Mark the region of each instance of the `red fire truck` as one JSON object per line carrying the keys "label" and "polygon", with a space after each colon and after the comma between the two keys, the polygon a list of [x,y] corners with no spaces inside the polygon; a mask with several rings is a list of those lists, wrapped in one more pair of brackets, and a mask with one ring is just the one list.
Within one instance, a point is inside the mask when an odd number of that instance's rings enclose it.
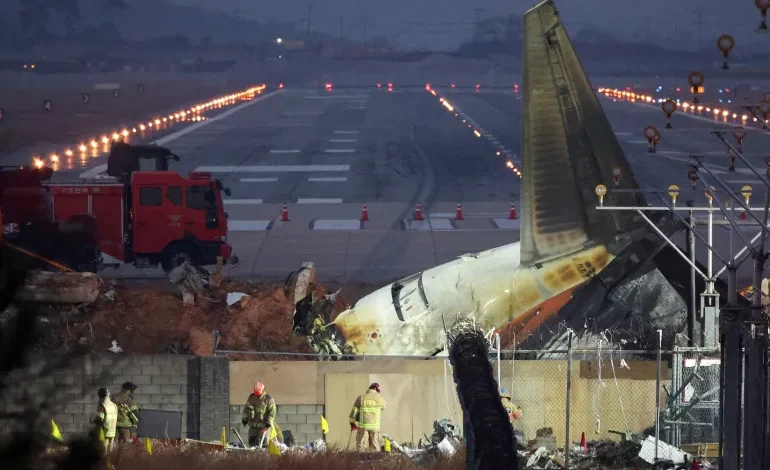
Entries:
{"label": "red fire truck", "polygon": [[118,178],[41,183],[51,177],[50,169],[18,168],[0,173],[0,208],[3,212],[6,242],[41,257],[81,271],[95,271],[109,265],[132,264],[137,267],[151,267],[160,264],[166,272],[186,261],[196,265],[215,265],[218,256],[235,263],[231,245],[227,241],[227,216],[223,208],[221,192],[230,193],[208,173],[192,172],[186,178],[173,171],[135,171]]}

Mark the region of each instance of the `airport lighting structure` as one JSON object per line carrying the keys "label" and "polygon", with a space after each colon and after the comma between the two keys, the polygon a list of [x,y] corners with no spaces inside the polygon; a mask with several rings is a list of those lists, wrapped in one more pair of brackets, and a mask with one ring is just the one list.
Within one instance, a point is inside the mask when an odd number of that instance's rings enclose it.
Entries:
{"label": "airport lighting structure", "polygon": [[[691,268],[691,304],[695,296],[695,276],[700,274],[707,286],[701,295],[700,316],[702,323],[701,345],[707,348],[719,346],[721,354],[720,369],[720,442],[721,470],[739,470],[742,450],[745,467],[767,470],[767,446],[768,428],[765,424],[768,393],[768,321],[761,309],[761,286],[767,255],[764,248],[768,233],[768,210],[770,206],[770,156],[765,161],[767,165],[764,176],[751,166],[740,150],[725,139],[723,131],[713,131],[714,135],[727,146],[733,156],[746,165],[765,186],[764,206],[752,208],[748,205],[754,189],[746,184],[737,194],[705,164],[703,155],[691,155],[688,176],[693,185],[693,189],[702,188],[708,202],[705,206],[697,206],[689,200],[685,207],[676,205],[680,187],[674,184],[663,190],[613,190],[652,194],[660,200],[660,205],[638,206],[605,206],[603,200],[609,189],[602,184],[596,185],[595,192],[599,199],[597,210],[612,211],[634,211],[662,237]],[[687,227],[689,257],[677,247],[675,242],[666,236],[645,213],[667,211]],[[750,308],[742,307],[738,302],[737,270],[750,254],[754,262],[752,303]],[[729,252],[727,257],[713,247],[713,225],[726,225],[730,227]],[[728,298],[725,308],[719,309],[719,296],[714,287],[715,279],[727,270]],[[708,249],[706,274],[696,265],[694,249],[696,236]],[[695,213],[707,212],[707,240],[696,231]],[[760,227],[760,232],[751,239],[740,229],[748,225]],[[725,265],[717,274],[713,273],[713,255]],[[737,222],[736,209],[742,210],[752,221]],[[735,247],[736,235],[746,246],[736,254]],[[688,328],[691,335],[694,330],[692,314],[696,310],[691,307]],[[727,223],[713,220],[715,211],[721,213]],[[688,212],[688,218],[683,217],[680,212]]]}

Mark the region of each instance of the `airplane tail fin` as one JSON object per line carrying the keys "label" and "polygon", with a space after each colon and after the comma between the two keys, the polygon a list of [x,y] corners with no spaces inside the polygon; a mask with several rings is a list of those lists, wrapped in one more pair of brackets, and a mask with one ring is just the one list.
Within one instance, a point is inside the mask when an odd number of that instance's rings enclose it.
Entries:
{"label": "airplane tail fin", "polygon": [[[598,184],[604,184],[610,191],[604,199],[605,205],[642,205],[645,199],[637,193],[617,191],[639,189],[629,164],[569,39],[552,0],[545,0],[524,14],[523,115],[523,159],[521,261],[523,265],[533,265],[598,244],[607,244],[618,235],[640,227],[645,223],[633,211],[601,211],[596,209],[599,200],[594,191]],[[619,184],[614,186],[613,171],[621,172]]]}

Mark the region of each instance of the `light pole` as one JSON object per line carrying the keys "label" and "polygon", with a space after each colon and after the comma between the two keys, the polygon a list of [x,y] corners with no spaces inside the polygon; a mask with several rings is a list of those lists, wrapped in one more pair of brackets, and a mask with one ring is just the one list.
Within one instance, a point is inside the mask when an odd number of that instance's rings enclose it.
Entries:
{"label": "light pole", "polygon": [[[608,191],[606,186],[599,184],[594,190],[600,201],[597,210],[634,211],[690,265],[691,269],[705,280],[706,288],[701,297],[701,319],[703,326],[703,347],[713,347],[719,337],[721,348],[720,453],[722,461],[719,468],[726,470],[739,470],[742,447],[745,467],[767,470],[766,454],[767,434],[767,371],[768,323],[761,313],[761,285],[766,257],[764,245],[768,231],[768,209],[770,205],[770,183],[751,166],[740,151],[725,139],[722,131],[713,133],[767,186],[764,207],[751,209],[748,204],[753,190],[749,185],[741,188],[741,195],[737,194],[704,163],[702,156],[690,155],[693,162],[687,174],[695,189],[701,184],[708,200],[708,206],[696,207],[693,203],[684,208],[675,206],[680,187],[672,184],[667,190],[631,190],[656,195],[663,206],[605,206],[603,200]],[[703,273],[696,265],[692,251],[687,257],[655,224],[644,212],[668,211],[687,226],[691,234],[702,242],[708,250],[707,273]],[[734,248],[736,234],[754,259],[753,298],[750,314],[738,304],[737,269],[746,259],[738,260]],[[724,257],[713,246],[714,211],[720,211],[731,228],[729,257]],[[728,292],[727,305],[719,312],[719,296],[714,287],[715,278],[713,274],[712,255],[717,257],[726,266],[716,276],[727,270]],[[741,231],[735,217],[736,202],[760,227],[761,233],[751,240]],[[700,211],[708,212],[708,241],[695,231],[694,214]],[[724,191],[729,208],[716,195],[716,189],[705,180],[702,171]],[[770,179],[770,157],[767,158],[766,176]],[[681,215],[681,210],[690,213],[689,222]],[[762,221],[753,212],[763,212]],[[663,196],[667,192],[671,200],[670,204]],[[743,364],[746,368],[746,375],[743,381]],[[745,397],[745,415],[741,396]],[[758,246],[752,244],[760,238]],[[743,430],[743,447],[740,443]]]}

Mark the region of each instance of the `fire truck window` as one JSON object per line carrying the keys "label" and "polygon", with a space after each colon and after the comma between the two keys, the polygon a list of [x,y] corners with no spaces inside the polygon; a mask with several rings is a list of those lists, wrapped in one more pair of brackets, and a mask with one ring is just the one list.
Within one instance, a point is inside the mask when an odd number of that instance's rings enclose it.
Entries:
{"label": "fire truck window", "polygon": [[162,205],[162,189],[159,187],[141,187],[140,190],[140,205],[147,206]]}
{"label": "fire truck window", "polygon": [[205,187],[199,186],[191,186],[187,188],[186,195],[186,206],[191,209],[204,210],[206,206],[205,201]]}
{"label": "fire truck window", "polygon": [[180,206],[182,205],[182,187],[167,187],[167,199],[175,205]]}

